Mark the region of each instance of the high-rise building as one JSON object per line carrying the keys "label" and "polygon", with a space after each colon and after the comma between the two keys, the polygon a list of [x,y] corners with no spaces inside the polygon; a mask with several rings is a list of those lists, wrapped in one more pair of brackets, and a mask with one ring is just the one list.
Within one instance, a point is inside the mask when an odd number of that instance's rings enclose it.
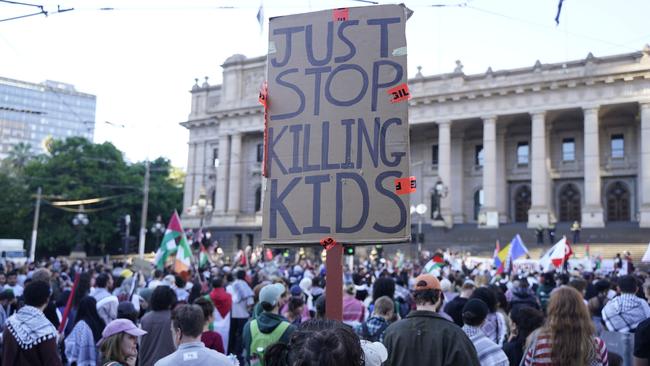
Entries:
{"label": "high-rise building", "polygon": [[[568,235],[573,222],[580,223],[590,243],[646,243],[650,227],[650,45],[641,51],[601,57],[590,54],[584,59],[552,64],[536,63],[527,67],[505,70],[491,70],[477,74],[465,74],[459,61],[453,72],[427,76],[419,72],[408,81],[413,97],[409,102],[411,174],[417,177],[417,192],[410,194],[411,204],[427,206],[423,214],[412,211],[413,230],[426,232],[426,245],[474,245],[493,248],[496,239],[508,240],[518,233],[528,242],[535,242],[535,229],[557,230],[559,235]],[[265,74],[266,57],[248,58],[236,54],[223,63],[223,85],[197,85],[193,86],[191,112],[187,121],[182,123],[190,132],[188,166],[184,195],[184,223],[189,227],[199,227],[198,197],[202,196],[211,202],[211,210],[201,220],[226,251],[260,243],[261,205],[264,194],[261,173],[263,154],[263,110],[258,101],[258,91]],[[343,152],[332,152],[331,161],[341,161]]]}
{"label": "high-rise building", "polygon": [[6,157],[13,146],[21,142],[31,145],[31,151],[37,154],[45,152],[44,143],[49,137],[56,139],[63,139],[74,136],[81,136],[93,141],[95,122],[96,96],[76,91],[73,85],[48,80],[42,83],[33,83],[0,77],[0,160]]}

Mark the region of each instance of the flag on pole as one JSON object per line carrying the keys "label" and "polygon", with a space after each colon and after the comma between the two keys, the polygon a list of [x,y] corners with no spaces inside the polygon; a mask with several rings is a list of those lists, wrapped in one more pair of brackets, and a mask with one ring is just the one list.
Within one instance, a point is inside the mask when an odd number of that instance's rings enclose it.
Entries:
{"label": "flag on pole", "polygon": [[260,27],[260,34],[263,33],[264,27],[264,22],[265,18],[264,11],[263,3],[261,3],[256,16],[258,22]]}
{"label": "flag on pole", "polygon": [[550,260],[553,265],[557,268],[561,267],[569,258],[573,253],[571,248],[567,241],[564,235],[561,240],[554,246],[553,250],[550,255]]}
{"label": "flag on pole", "polygon": [[649,244],[647,249],[641,261],[645,263],[650,262],[650,244]]}
{"label": "flag on pole", "polygon": [[511,244],[510,258],[513,261],[527,254],[529,252],[524,244],[524,243],[519,234],[515,234],[517,235],[512,239]]}
{"label": "flag on pole", "polygon": [[527,254],[528,251],[523,242],[519,234],[517,234],[512,240],[512,241],[497,253],[497,258],[501,266],[502,267],[498,267],[497,273],[500,273],[504,271],[509,272],[513,261]]}
{"label": "flag on pole", "polygon": [[176,258],[174,264],[174,271],[179,274],[185,272],[189,271],[191,264],[192,257],[192,253],[188,242],[185,235],[183,234],[180,239],[176,253]]}
{"label": "flag on pole", "polygon": [[203,244],[200,244],[199,264],[199,268],[204,268],[208,266],[210,262],[208,252],[206,248],[205,248]]}
{"label": "flag on pole", "polygon": [[164,235],[160,247],[155,254],[154,263],[158,269],[163,269],[168,259],[176,253],[178,245],[178,243],[181,239],[185,240],[184,232],[177,212],[174,211]]}
{"label": "flag on pole", "polygon": [[430,261],[426,264],[424,268],[424,272],[427,273],[431,274],[436,272],[439,274],[440,269],[445,266],[444,265],[444,259],[442,255],[438,253],[436,253]]}
{"label": "flag on pole", "polygon": [[496,242],[495,249],[493,255],[494,266],[497,268],[497,274],[499,274],[503,272],[503,263],[498,256],[500,251],[500,243],[498,239]]}

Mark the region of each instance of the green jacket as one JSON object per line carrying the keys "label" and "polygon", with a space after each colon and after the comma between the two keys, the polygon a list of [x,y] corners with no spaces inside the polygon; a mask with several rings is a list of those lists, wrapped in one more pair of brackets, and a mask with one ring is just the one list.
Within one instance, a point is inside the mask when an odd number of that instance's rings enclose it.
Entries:
{"label": "green jacket", "polygon": [[[244,351],[246,359],[249,360],[250,356],[250,346],[252,342],[251,333],[251,321],[257,319],[260,332],[268,334],[272,332],[281,322],[285,322],[287,320],[280,315],[268,312],[261,312],[257,317],[253,317],[245,324],[243,332]],[[288,344],[291,334],[295,331],[296,327],[294,325],[290,325],[285,331],[279,341],[279,342]]]}
{"label": "green jacket", "polygon": [[386,329],[383,342],[388,351],[388,358],[383,366],[401,366],[405,365],[414,366],[445,366],[449,365],[480,366],[477,354],[473,344],[461,328],[452,322],[445,319],[434,312],[428,311],[412,311],[403,319],[392,324]]}

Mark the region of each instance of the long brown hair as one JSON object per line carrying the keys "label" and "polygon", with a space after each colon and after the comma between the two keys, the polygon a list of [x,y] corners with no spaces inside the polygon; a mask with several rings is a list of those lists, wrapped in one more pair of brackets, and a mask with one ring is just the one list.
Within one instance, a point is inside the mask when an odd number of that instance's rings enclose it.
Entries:
{"label": "long brown hair", "polygon": [[565,286],[556,289],[552,294],[547,308],[548,316],[543,331],[550,336],[551,346],[551,358],[554,364],[561,365],[587,365],[596,355],[594,340],[595,330],[591,320],[587,306],[583,303],[583,299],[579,292],[573,288]]}
{"label": "long brown hair", "polygon": [[113,361],[122,363],[126,362],[126,356],[122,349],[122,341],[126,334],[125,332],[120,332],[109,337],[104,340],[101,345],[100,350],[103,356],[105,361]]}

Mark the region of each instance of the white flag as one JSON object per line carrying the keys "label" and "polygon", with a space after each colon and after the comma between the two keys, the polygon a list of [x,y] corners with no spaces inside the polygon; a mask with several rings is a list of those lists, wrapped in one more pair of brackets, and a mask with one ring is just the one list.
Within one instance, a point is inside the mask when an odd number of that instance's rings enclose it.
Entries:
{"label": "white flag", "polygon": [[650,262],[650,244],[649,244],[647,249],[642,259],[642,262],[646,263]]}

